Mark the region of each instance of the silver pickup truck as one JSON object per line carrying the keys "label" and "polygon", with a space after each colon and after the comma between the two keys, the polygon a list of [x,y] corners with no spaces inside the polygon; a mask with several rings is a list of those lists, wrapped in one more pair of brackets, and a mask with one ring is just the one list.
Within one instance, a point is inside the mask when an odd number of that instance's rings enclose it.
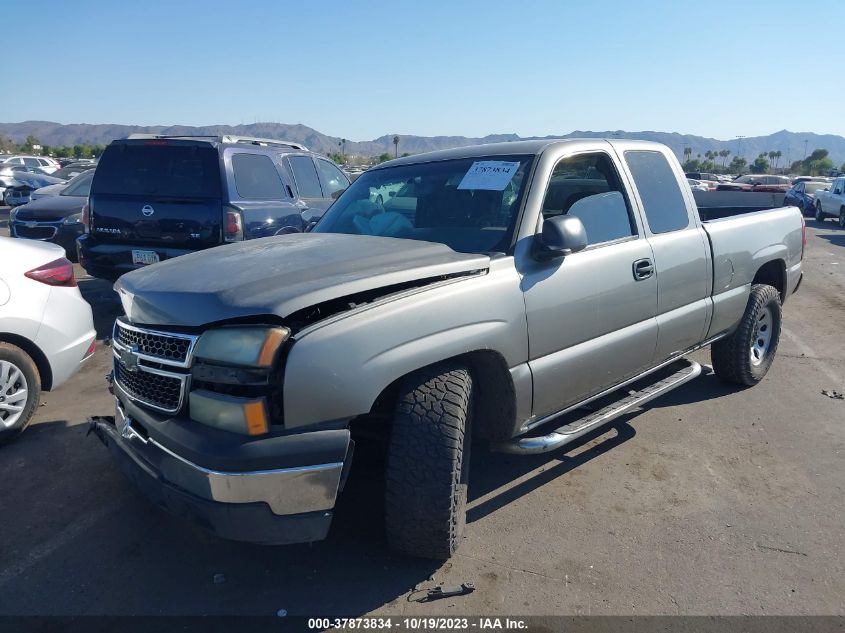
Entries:
{"label": "silver pickup truck", "polygon": [[327,536],[334,506],[352,464],[356,437],[382,437],[386,453],[385,522],[390,547],[415,556],[442,558],[453,554],[464,530],[470,439],[486,440],[502,452],[529,453],[555,450],[699,374],[702,368],[684,355],[710,344],[715,374],[730,382],[751,387],[766,375],[779,343],[782,305],[801,283],[805,225],[798,209],[699,208],[674,155],[663,145],[639,141],[547,140],[479,146],[407,157],[367,170],[344,192],[312,231],[239,243],[192,254],[124,275],[115,285],[126,314],[115,322],[113,338],[116,416],[90,421],[124,472],[153,500],[173,512],[191,517],[223,537],[270,544],[315,541]]}

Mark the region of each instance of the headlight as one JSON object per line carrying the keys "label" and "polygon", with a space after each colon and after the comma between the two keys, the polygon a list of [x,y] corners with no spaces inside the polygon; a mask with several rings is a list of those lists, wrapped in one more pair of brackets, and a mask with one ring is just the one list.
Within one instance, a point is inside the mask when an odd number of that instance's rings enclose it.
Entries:
{"label": "headlight", "polygon": [[68,216],[63,222],[63,224],[68,225],[77,224],[81,223],[82,214],[81,212]]}
{"label": "headlight", "polygon": [[287,328],[281,327],[268,328],[264,327],[226,327],[207,331],[198,340],[194,353],[197,358],[228,364],[263,368],[272,366],[278,351],[284,341],[288,339],[290,332]]}

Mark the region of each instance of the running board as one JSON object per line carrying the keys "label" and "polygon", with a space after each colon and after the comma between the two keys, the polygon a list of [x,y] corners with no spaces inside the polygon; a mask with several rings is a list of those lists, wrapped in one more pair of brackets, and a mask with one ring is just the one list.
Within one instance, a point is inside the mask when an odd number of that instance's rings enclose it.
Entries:
{"label": "running board", "polygon": [[702,372],[702,367],[698,363],[682,358],[675,363],[679,368],[674,373],[636,391],[632,390],[623,398],[599,410],[589,413],[583,417],[567,424],[544,436],[516,438],[507,442],[497,444],[492,447],[495,451],[514,454],[534,454],[552,451],[567,444],[612,420],[670,391],[699,376]]}

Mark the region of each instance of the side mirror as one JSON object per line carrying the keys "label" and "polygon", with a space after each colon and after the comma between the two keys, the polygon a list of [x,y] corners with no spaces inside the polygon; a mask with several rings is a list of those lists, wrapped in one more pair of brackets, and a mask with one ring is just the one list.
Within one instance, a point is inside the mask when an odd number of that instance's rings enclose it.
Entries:
{"label": "side mirror", "polygon": [[824,188],[823,191],[828,192],[829,190],[829,188]]}
{"label": "side mirror", "polygon": [[335,200],[344,192],[346,191],[346,189],[342,189],[336,191],[331,194],[331,198]]}
{"label": "side mirror", "polygon": [[586,231],[582,222],[578,217],[567,215],[559,215],[544,220],[541,232],[536,234],[534,240],[534,250],[538,259],[550,259],[565,256],[587,248],[588,243]]}

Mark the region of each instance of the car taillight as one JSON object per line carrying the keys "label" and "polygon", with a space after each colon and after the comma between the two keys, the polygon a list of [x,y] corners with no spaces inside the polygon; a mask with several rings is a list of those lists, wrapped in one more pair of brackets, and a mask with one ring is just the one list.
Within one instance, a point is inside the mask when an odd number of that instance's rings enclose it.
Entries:
{"label": "car taillight", "polygon": [[84,232],[89,233],[90,231],[90,208],[87,202],[82,209],[81,216],[81,220],[80,220],[84,227]]}
{"label": "car taillight", "polygon": [[52,286],[73,287],[77,286],[74,274],[73,265],[67,258],[61,258],[24,273],[26,277]]}
{"label": "car taillight", "polygon": [[232,209],[227,209],[226,212],[224,228],[224,242],[233,242],[243,240],[243,227],[241,214],[238,210]]}

